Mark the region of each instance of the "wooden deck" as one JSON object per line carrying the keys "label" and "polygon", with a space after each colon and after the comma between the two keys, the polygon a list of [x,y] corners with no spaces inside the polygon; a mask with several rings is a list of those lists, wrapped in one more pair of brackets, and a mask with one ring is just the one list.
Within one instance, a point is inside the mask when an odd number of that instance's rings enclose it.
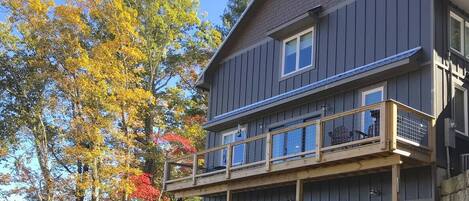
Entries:
{"label": "wooden deck", "polygon": [[[206,195],[217,193],[228,192],[227,199],[232,191],[296,182],[297,186],[297,196],[301,196],[301,188],[304,180],[313,180],[328,177],[336,177],[373,171],[387,169],[398,175],[399,169],[407,163],[414,165],[428,164],[435,161],[435,137],[434,132],[435,118],[393,100],[383,102],[328,116],[312,121],[263,134],[241,141],[206,150],[192,155],[167,161],[165,165],[165,190],[176,194],[176,197],[186,197]],[[306,128],[315,128],[315,148],[288,155],[274,156],[272,144],[273,137],[277,135],[285,135],[291,130]],[[376,119],[378,133],[364,137],[352,138],[337,143],[330,137],[333,129],[339,127],[347,133],[358,132],[364,136],[364,132],[349,129],[337,122],[344,122],[343,119],[350,117],[359,121],[364,113],[373,111],[379,115]],[[261,140],[265,146],[265,155],[262,160],[236,165],[232,165],[233,146],[246,145]],[[221,169],[207,169],[205,162],[210,154],[220,154],[225,150],[226,156],[226,165]]]}

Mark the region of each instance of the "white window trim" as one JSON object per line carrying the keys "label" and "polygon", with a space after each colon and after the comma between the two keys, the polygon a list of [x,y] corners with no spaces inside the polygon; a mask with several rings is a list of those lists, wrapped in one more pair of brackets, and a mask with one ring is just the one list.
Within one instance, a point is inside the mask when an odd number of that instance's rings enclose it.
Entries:
{"label": "white window trim", "polygon": [[[284,40],[283,39],[282,58],[281,72],[281,77],[285,77],[295,73],[304,69],[308,69],[314,66],[315,57],[314,59],[315,51],[315,27],[311,27],[311,28],[305,30],[299,33]],[[300,53],[299,55],[300,49],[300,37],[309,32],[313,33],[312,34],[312,49],[311,64],[300,69],[299,66],[299,59]],[[285,57],[286,43],[296,38],[297,43],[296,48],[296,63],[295,70],[289,73],[285,74]]]}
{"label": "white window trim", "polygon": [[[360,93],[361,94],[360,99],[361,97],[361,106],[365,106],[366,96],[366,95],[380,91],[381,91],[381,93],[382,101],[386,100],[386,88],[387,84],[388,83],[384,82],[362,89]],[[361,117],[361,130],[364,131],[365,129],[365,112],[362,112]]]}
{"label": "white window trim", "polygon": [[[466,41],[469,41],[469,38],[466,38],[466,29],[469,30],[469,21],[466,21],[465,24],[464,32],[463,32],[464,34],[463,35],[464,51],[466,50]],[[465,52],[466,55],[464,55],[468,60],[469,58],[469,52]]]}
{"label": "white window trim", "polygon": [[[238,127],[235,128],[226,130],[222,132],[222,145],[225,145],[224,140],[225,140],[225,136],[232,135],[236,134],[238,131]],[[236,165],[240,165],[244,163],[245,163],[246,159],[246,146],[245,144],[243,151],[243,158],[242,162],[234,163],[232,163],[232,166]],[[223,151],[220,154],[220,165],[225,165],[223,159]],[[247,127],[244,125],[239,128],[241,131],[245,131],[246,135],[247,135],[246,130],[247,132]],[[234,157],[234,152],[231,153],[233,153],[232,160]],[[235,142],[235,139],[233,139],[233,142]],[[245,136],[245,140],[247,137],[247,136]],[[225,149],[221,149],[223,150]]]}
{"label": "white window trim", "polygon": [[455,90],[458,89],[462,91],[463,91],[464,95],[464,112],[465,110],[464,115],[465,121],[463,122],[466,122],[464,128],[465,126],[465,130],[464,132],[458,131],[460,130],[455,130],[455,132],[466,136],[469,136],[469,116],[467,111],[469,106],[468,107],[469,102],[468,97],[468,89],[464,88],[462,82],[458,80],[455,80],[453,84],[453,92],[452,97],[454,101],[455,94]]}
{"label": "white window trim", "polygon": [[[452,18],[460,22],[460,26],[461,32],[460,41],[461,51],[459,51],[451,47],[451,41],[449,42],[450,46],[451,50],[452,50],[464,56],[465,57],[464,51],[465,49],[465,42],[464,38],[465,34],[465,27],[464,25],[465,23],[463,18],[451,11],[450,12],[450,21],[451,19]],[[452,30],[451,23],[452,22],[448,22],[450,23],[450,32],[448,33],[451,33],[451,28]]]}

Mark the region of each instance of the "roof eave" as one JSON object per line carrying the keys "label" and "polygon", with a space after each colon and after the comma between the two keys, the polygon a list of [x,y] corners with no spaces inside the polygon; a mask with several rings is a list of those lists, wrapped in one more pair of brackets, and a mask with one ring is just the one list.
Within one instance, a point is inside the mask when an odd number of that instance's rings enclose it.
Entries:
{"label": "roof eave", "polygon": [[246,15],[256,2],[260,2],[260,0],[251,0],[244,11],[241,15],[239,19],[235,24],[226,37],[220,46],[210,60],[207,66],[202,72],[199,77],[196,83],[196,87],[203,90],[209,90],[209,84],[207,80],[205,75],[209,70],[214,65],[218,58],[220,52],[224,47],[234,32],[235,32],[239,25],[244,19]]}

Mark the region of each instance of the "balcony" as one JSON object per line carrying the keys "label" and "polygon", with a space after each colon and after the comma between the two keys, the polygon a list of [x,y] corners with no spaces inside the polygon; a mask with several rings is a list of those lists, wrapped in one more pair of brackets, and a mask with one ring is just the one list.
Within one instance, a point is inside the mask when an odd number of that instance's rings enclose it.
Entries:
{"label": "balcony", "polygon": [[[325,116],[288,127],[262,134],[240,141],[213,148],[197,153],[179,158],[165,161],[165,191],[176,193],[177,197],[197,196],[243,189],[298,181],[303,180],[337,176],[347,174],[354,174],[365,171],[374,171],[402,164],[411,165],[423,165],[435,161],[434,117],[393,100],[383,102],[328,116]],[[260,157],[250,157],[255,152],[261,152]]]}

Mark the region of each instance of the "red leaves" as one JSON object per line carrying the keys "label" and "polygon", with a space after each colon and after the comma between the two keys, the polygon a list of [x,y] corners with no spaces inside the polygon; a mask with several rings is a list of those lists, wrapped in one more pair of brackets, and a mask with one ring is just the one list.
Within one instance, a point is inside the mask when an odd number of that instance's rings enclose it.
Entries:
{"label": "red leaves", "polygon": [[192,153],[196,152],[196,149],[192,144],[190,140],[180,135],[171,133],[169,133],[162,136],[158,139],[157,138],[155,143],[164,142],[170,143],[172,145],[176,145],[177,147],[171,151],[175,154],[182,152],[188,152]]}
{"label": "red leaves", "polygon": [[151,175],[147,173],[146,173],[139,175],[131,176],[130,179],[133,183],[135,186],[135,191],[131,194],[131,198],[133,198],[146,201],[153,201],[158,200],[158,199],[160,195],[161,191],[152,186],[151,179]]}

